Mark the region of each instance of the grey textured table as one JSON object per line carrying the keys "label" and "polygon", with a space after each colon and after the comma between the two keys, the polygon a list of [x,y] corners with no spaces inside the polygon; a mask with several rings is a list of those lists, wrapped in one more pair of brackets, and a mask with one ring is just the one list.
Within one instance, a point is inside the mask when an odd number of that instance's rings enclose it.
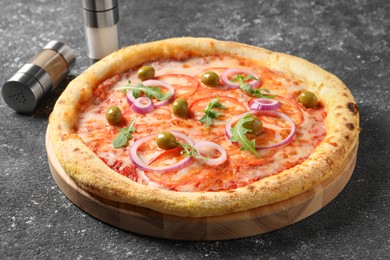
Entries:
{"label": "grey textured table", "polygon": [[[210,258],[215,259],[235,258],[240,259],[311,259],[315,258],[378,259],[388,259],[390,248],[390,104],[390,2],[381,0],[331,1],[165,1],[120,1],[120,40],[122,46],[177,36],[204,36],[241,42],[295,55],[309,60],[340,77],[352,91],[360,108],[362,129],[356,169],[348,185],[334,201],[314,215],[294,225],[269,233],[248,238],[229,241],[201,242],[174,241],[145,237],[120,230],[100,222],[81,211],[64,196],[52,179],[47,161],[44,141],[48,117],[59,94],[66,87],[66,81],[30,115],[15,114],[0,97],[0,259],[118,259],[122,258],[169,259],[173,258],[186,259]],[[62,41],[75,49],[77,62],[68,81],[88,67],[82,22],[81,1],[39,0],[24,1],[2,0],[0,4],[0,79],[1,85],[22,65],[49,41],[54,39]]]}

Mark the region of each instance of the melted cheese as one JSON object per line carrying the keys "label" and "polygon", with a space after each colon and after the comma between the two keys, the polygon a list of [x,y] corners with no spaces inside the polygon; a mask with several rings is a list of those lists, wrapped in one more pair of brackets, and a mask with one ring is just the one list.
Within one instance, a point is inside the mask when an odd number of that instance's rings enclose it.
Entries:
{"label": "melted cheese", "polygon": [[[77,133],[82,139],[109,167],[126,176],[131,175],[131,179],[145,185],[149,185],[157,188],[181,191],[212,191],[225,190],[244,186],[258,180],[292,167],[302,162],[312,154],[315,148],[324,138],[326,131],[322,109],[304,109],[295,102],[296,95],[306,87],[301,82],[270,70],[253,61],[231,56],[213,56],[204,58],[191,58],[185,61],[165,60],[149,63],[156,69],[156,78],[163,80],[174,86],[176,93],[176,97],[184,97],[189,103],[191,116],[187,119],[178,118],[172,115],[171,104],[156,109],[145,115],[135,114],[129,105],[123,92],[116,88],[126,86],[130,80],[132,85],[139,82],[135,71],[130,71],[122,75],[114,77],[103,82],[96,88],[95,96],[80,114]],[[225,123],[235,115],[248,111],[248,103],[252,97],[248,96],[239,89],[234,90],[224,87],[212,88],[204,86],[200,81],[201,73],[210,70],[216,71],[220,75],[225,68],[241,68],[250,69],[257,73],[262,83],[261,87],[267,89],[272,93],[278,95],[277,99],[281,102],[282,106],[280,110],[290,116],[297,125],[297,132],[293,141],[282,148],[259,150],[260,160],[248,151],[241,151],[239,146],[230,142],[225,136],[224,129]],[[113,149],[112,143],[121,127],[127,126],[136,117],[136,131],[133,135],[133,139],[129,141],[129,146],[138,138],[151,134],[156,134],[163,130],[182,132],[194,141],[207,140],[220,144],[228,152],[228,160],[222,165],[215,167],[207,166],[195,160],[187,167],[176,172],[156,173],[139,170],[130,163],[129,147]],[[274,133],[272,138],[260,141],[266,145],[281,142],[289,132],[290,128],[282,119],[272,118],[262,118],[265,128]],[[224,115],[214,120],[212,127],[206,127],[198,121],[203,114],[203,110],[210,100],[217,96],[227,109],[221,111]],[[112,105],[117,105],[122,109],[123,117],[121,126],[115,127],[108,124],[105,118],[105,110]],[[164,152],[151,142],[148,147],[139,152],[139,156],[146,162],[150,162]],[[166,164],[173,163],[181,159],[173,157],[164,159],[160,164]]]}

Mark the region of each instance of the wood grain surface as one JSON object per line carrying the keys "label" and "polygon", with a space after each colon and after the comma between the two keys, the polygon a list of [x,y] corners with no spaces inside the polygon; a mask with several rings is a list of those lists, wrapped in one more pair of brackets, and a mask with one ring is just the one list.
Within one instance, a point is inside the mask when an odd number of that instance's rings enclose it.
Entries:
{"label": "wood grain surface", "polygon": [[46,147],[49,165],[52,175],[58,186],[66,196],[70,200],[82,210],[101,221],[116,227],[139,234],[162,238],[181,240],[225,240],[251,236],[279,229],[297,222],[313,214],[325,206],[339,194],[348,182],[353,172],[356,162],[358,144],[345,160],[337,172],[323,182],[312,189],[289,199],[276,203],[249,210],[216,217],[187,218],[164,214],[145,208],[108,200],[87,192],[80,188],[67,174],[56,159],[46,132]]}

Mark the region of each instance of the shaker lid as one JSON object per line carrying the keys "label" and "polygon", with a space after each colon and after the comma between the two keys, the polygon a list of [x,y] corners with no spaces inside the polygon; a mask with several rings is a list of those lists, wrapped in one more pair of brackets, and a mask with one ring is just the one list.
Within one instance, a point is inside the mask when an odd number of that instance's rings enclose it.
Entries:
{"label": "shaker lid", "polygon": [[4,100],[8,106],[14,110],[19,113],[28,113],[33,111],[38,103],[46,93],[50,91],[52,87],[52,82],[47,72],[42,69],[38,66],[33,64],[26,64],[11,77],[3,86],[2,91],[2,95]]}
{"label": "shaker lid", "polygon": [[119,16],[118,5],[117,0],[83,0],[82,3],[83,8],[84,24],[89,27],[96,28],[110,27],[113,26],[119,22]]}
{"label": "shaker lid", "polygon": [[82,8],[86,10],[99,12],[109,10],[115,8],[118,4],[117,0],[82,0]]}

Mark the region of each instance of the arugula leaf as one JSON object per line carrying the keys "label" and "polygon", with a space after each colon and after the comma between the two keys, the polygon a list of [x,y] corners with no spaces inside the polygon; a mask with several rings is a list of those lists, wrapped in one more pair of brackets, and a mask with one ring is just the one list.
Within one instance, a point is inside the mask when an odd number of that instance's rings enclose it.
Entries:
{"label": "arugula leaf", "polygon": [[187,143],[188,144],[184,144],[182,143],[178,142],[176,143],[184,149],[181,151],[181,155],[189,157],[192,157],[198,160],[202,161],[207,160],[207,157],[202,156],[194,147]]}
{"label": "arugula leaf", "polygon": [[202,156],[201,156],[195,148],[189,144],[184,144],[180,142],[178,142],[176,143],[184,149],[181,152],[182,155],[189,157],[194,157],[194,158],[202,160],[206,158]]}
{"label": "arugula leaf", "polygon": [[135,99],[136,98],[137,98],[141,96],[141,91],[138,89],[134,89],[133,88],[132,93]]}
{"label": "arugula leaf", "polygon": [[[254,80],[258,81],[260,80],[251,75],[248,75],[244,77],[242,74],[238,74],[233,78],[230,80],[233,82],[240,82],[240,89],[241,89],[245,92],[257,98],[273,98],[277,96],[277,95],[268,94],[271,92],[269,90],[265,89],[253,89],[246,81],[250,80]],[[262,91],[265,92],[267,93],[262,93]]]}
{"label": "arugula leaf", "polygon": [[132,137],[131,133],[135,132],[136,128],[135,130],[134,124],[136,120],[136,118],[134,118],[129,126],[121,129],[117,136],[114,140],[113,143],[113,147],[115,148],[119,148],[125,146],[128,142],[128,140],[132,138]]}
{"label": "arugula leaf", "polygon": [[222,115],[222,113],[215,110],[212,108],[219,108],[224,109],[227,107],[223,105],[223,104],[219,102],[219,97],[215,97],[215,98],[211,100],[207,106],[204,111],[205,115],[198,121],[203,122],[204,122],[206,126],[208,126],[212,125],[214,119]]}
{"label": "arugula leaf", "polygon": [[243,117],[238,120],[234,127],[231,128],[231,135],[230,140],[233,142],[239,142],[241,146],[240,150],[248,150],[252,152],[256,157],[261,158],[257,151],[255,147],[255,140],[249,140],[246,135],[248,132],[252,132],[252,130],[250,129],[245,128],[244,125],[247,122],[249,122],[254,120],[250,113],[248,113]]}
{"label": "arugula leaf", "polygon": [[146,96],[151,99],[153,97],[157,99],[158,100],[165,100],[171,97],[173,93],[167,92],[162,92],[160,87],[156,86],[145,86],[141,83],[139,83],[135,85],[130,85],[130,81],[129,80],[129,84],[123,87],[117,89],[120,89],[118,90],[132,91],[133,96],[137,99],[140,95],[142,91]]}

